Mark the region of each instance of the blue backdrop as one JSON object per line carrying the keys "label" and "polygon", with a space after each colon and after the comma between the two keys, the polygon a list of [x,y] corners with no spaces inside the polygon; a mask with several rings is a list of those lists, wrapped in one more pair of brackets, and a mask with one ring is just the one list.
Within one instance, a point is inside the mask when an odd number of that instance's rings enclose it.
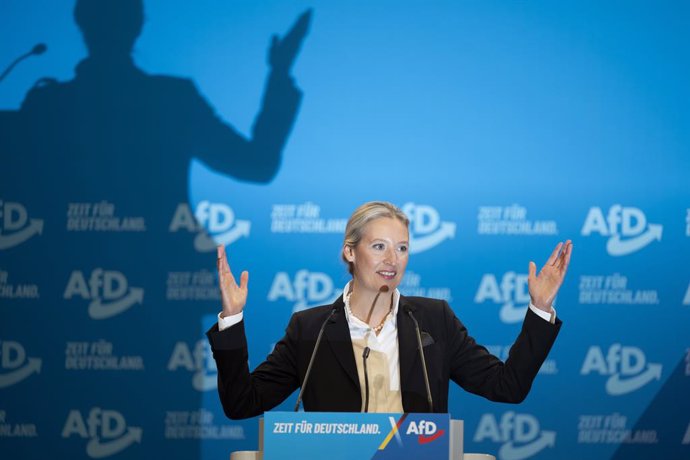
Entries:
{"label": "blue backdrop", "polygon": [[690,6],[685,2],[379,2],[146,0],[142,12],[137,0],[81,0],[76,15],[73,0],[5,0],[0,7],[0,72],[39,43],[48,46],[18,63],[0,82],[0,450],[3,458],[36,458],[50,453],[64,458],[226,458],[230,451],[256,447],[257,420],[231,421],[224,417],[216,394],[215,367],[203,334],[219,312],[214,244],[227,244],[232,269],[251,272],[249,302],[245,312],[252,368],[266,356],[295,311],[332,301],[349,279],[339,255],[345,220],[364,201],[383,199],[399,204],[411,218],[411,259],[401,292],[447,299],[473,336],[497,355],[506,357],[528,302],[526,279],[529,260],[542,264],[557,241],[574,240],[572,266],[555,305],[564,327],[527,400],[519,407],[490,403],[453,387],[450,402],[452,417],[465,419],[465,450],[491,452],[502,458],[690,458],[690,186]]}

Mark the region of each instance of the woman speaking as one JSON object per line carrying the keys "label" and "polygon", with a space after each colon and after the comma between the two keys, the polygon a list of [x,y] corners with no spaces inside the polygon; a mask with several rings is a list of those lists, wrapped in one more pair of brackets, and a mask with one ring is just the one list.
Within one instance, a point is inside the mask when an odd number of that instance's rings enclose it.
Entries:
{"label": "woman speaking", "polygon": [[472,338],[445,301],[427,298],[402,296],[397,289],[404,275],[409,255],[409,220],[399,208],[387,202],[368,202],[356,209],[347,223],[342,254],[352,277],[335,303],[295,313],[288,324],[285,335],[267,358],[253,372],[249,372],[247,345],[242,311],[247,301],[248,272],[241,272],[239,286],[230,270],[223,246],[218,248],[218,266],[222,303],[218,322],[207,334],[218,369],[218,391],[226,416],[235,419],[256,416],[278,405],[299,387],[306,411],[447,412],[449,381],[453,381],[468,391],[493,401],[519,403],[525,398],[561,327],[552,305],[566,273],[572,250],[572,242],[559,243],[538,275],[535,263],[530,261],[528,283],[531,301],[520,332],[505,362],[492,355]]}

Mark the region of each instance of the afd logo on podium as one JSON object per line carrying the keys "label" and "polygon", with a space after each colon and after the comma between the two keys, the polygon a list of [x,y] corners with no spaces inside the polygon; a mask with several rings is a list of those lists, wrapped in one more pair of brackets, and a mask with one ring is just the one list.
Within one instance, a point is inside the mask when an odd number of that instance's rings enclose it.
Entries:
{"label": "afd logo on podium", "polygon": [[332,278],[328,274],[321,272],[313,272],[306,269],[302,269],[297,271],[292,279],[288,272],[280,272],[276,273],[267,297],[267,300],[272,302],[282,300],[293,303],[293,313],[308,309],[313,307],[333,303],[340,295],[343,289],[335,289]]}
{"label": "afd logo on podium", "polygon": [[9,387],[19,383],[31,376],[31,375],[40,373],[42,362],[41,358],[27,357],[25,349],[19,342],[11,341],[0,341],[0,389]]}
{"label": "afd logo on podium", "polygon": [[250,221],[236,219],[233,209],[224,203],[216,203],[204,200],[198,203],[193,213],[188,203],[179,203],[169,226],[169,232],[178,232],[182,230],[196,234],[194,241],[194,249],[199,252],[213,252],[218,245],[227,246],[240,238],[249,236],[251,225]]}
{"label": "afd logo on podium", "polygon": [[168,371],[174,372],[181,369],[192,373],[192,387],[196,390],[202,392],[212,390],[217,388],[217,370],[208,341],[203,338],[195,343],[192,348],[188,343],[181,341],[176,343],[167,365]]}
{"label": "afd logo on podium", "polygon": [[473,438],[475,442],[490,441],[501,445],[498,451],[498,457],[502,460],[521,460],[531,457],[548,448],[554,448],[556,441],[556,431],[541,430],[538,419],[530,414],[521,414],[510,411],[503,414],[499,420],[491,413],[482,415]]}
{"label": "afd logo on podium", "polygon": [[141,443],[143,431],[140,427],[129,427],[121,413],[113,410],[105,410],[98,407],[93,407],[85,418],[79,410],[71,410],[68,415],[61,434],[62,439],[74,436],[89,440],[86,446],[86,454],[91,458],[97,459],[109,457],[123,451],[135,443]]}
{"label": "afd logo on podium", "polygon": [[654,380],[660,380],[663,366],[659,363],[647,363],[646,357],[642,350],[636,347],[622,345],[614,342],[605,353],[599,346],[591,346],[586,354],[580,373],[582,375],[588,375],[594,373],[609,377],[605,386],[606,393],[612,396],[618,396],[631,393],[641,388]]}
{"label": "afd logo on podium", "polygon": [[528,275],[510,271],[503,274],[499,283],[497,275],[489,273],[483,275],[481,281],[474,298],[475,303],[479,304],[489,301],[501,306],[499,313],[499,317],[502,322],[508,324],[518,323],[523,321],[530,301],[528,286]]}
{"label": "afd logo on podium", "polygon": [[612,256],[623,256],[631,254],[642,249],[656,240],[660,241],[662,237],[663,225],[648,223],[645,215],[640,209],[633,207],[624,207],[616,203],[608,211],[606,216],[600,207],[591,207],[581,231],[581,236],[588,236],[595,233],[609,238],[606,245],[607,253]]}
{"label": "afd logo on podium", "polygon": [[420,253],[430,249],[440,244],[447,239],[455,238],[456,226],[455,222],[442,221],[438,212],[435,208],[427,205],[419,205],[410,202],[402,206],[402,211],[407,215],[410,220],[410,246],[409,251],[411,254]]}
{"label": "afd logo on podium", "polygon": [[4,202],[0,199],[0,250],[10,249],[19,245],[25,242],[34,236],[42,234],[44,223],[43,219],[30,218],[25,206],[16,202]]}
{"label": "afd logo on podium", "polygon": [[[417,435],[417,440],[418,444],[426,444],[434,441],[444,435],[444,430],[438,428],[435,422],[422,419],[418,421],[411,420],[406,431],[406,435]],[[391,416],[392,422],[394,422],[394,420]]]}
{"label": "afd logo on podium", "polygon": [[72,271],[63,295],[64,299],[69,300],[76,297],[86,300],[90,300],[88,307],[88,314],[91,319],[100,320],[111,318],[124,312],[136,304],[143,304],[144,288],[130,287],[124,274],[118,271],[95,268],[88,276],[78,270]]}

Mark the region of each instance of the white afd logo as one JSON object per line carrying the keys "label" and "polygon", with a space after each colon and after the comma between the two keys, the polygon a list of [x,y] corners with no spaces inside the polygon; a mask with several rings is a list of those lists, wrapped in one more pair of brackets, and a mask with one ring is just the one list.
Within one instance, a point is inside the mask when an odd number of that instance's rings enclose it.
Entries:
{"label": "white afd logo", "polygon": [[421,420],[416,423],[413,419],[407,428],[406,435],[411,435],[409,434],[428,436],[434,435],[438,430],[437,426],[434,422],[425,420]]}
{"label": "white afd logo", "polygon": [[38,234],[42,234],[44,223],[43,219],[29,219],[26,208],[22,204],[14,202],[4,202],[0,199],[0,250],[8,249],[19,245]]}
{"label": "white afd logo", "polygon": [[100,320],[110,318],[127,310],[135,304],[143,304],[144,288],[129,287],[126,277],[120,272],[96,268],[90,274],[87,279],[83,272],[77,270],[72,272],[64,292],[63,297],[68,300],[77,297],[90,301],[88,308],[88,314],[91,319]]}
{"label": "white afd logo", "polygon": [[689,282],[688,287],[683,300],[683,305],[690,305],[690,284]]}
{"label": "white afd logo", "polygon": [[406,203],[402,208],[403,212],[407,215],[410,220],[410,245],[409,252],[412,254],[419,253],[430,249],[438,245],[447,239],[454,238],[456,229],[456,224],[452,222],[442,222],[438,212],[433,207],[426,205],[419,205],[412,203]]}
{"label": "white afd logo", "polygon": [[596,373],[603,376],[609,376],[605,387],[607,394],[614,396],[624,395],[639,389],[653,380],[661,380],[662,365],[658,363],[647,363],[644,353],[638,347],[622,346],[618,342],[610,346],[605,356],[600,346],[591,346],[584,360],[580,374],[585,375]]}
{"label": "white afd logo", "polygon": [[139,427],[128,427],[122,414],[113,410],[104,410],[95,406],[89,412],[88,417],[84,418],[79,410],[71,410],[65,422],[61,436],[67,438],[76,435],[84,439],[89,439],[86,448],[86,452],[89,457],[94,459],[109,457],[122,451],[134,443],[141,443],[143,430]]}
{"label": "white afd logo", "polygon": [[484,274],[474,298],[474,302],[479,304],[488,301],[501,305],[499,315],[501,322],[509,324],[523,321],[530,301],[528,286],[528,275],[509,271],[502,275],[500,284],[494,274]]}
{"label": "white afd logo", "polygon": [[503,460],[521,460],[535,455],[548,447],[554,448],[556,440],[556,431],[541,430],[537,418],[529,414],[517,414],[510,410],[502,415],[499,422],[493,414],[484,414],[480,420],[473,439],[476,442],[489,441],[502,444],[498,452],[498,459]]}
{"label": "white afd logo", "polygon": [[182,202],[178,205],[169,227],[169,232],[176,232],[183,230],[197,234],[194,240],[194,247],[199,252],[210,252],[215,250],[216,246],[221,245],[227,246],[240,238],[249,236],[251,225],[250,221],[236,219],[234,211],[224,203],[214,203],[207,201],[200,201],[193,214],[188,204]]}
{"label": "white afd logo", "polygon": [[167,367],[168,371],[175,371],[181,368],[189,372],[193,372],[192,383],[192,387],[198,391],[208,391],[217,388],[217,370],[210,346],[206,340],[202,339],[194,344],[193,349],[185,342],[177,342],[170,357]]}
{"label": "white afd logo", "polygon": [[609,210],[605,217],[600,207],[590,208],[581,232],[582,236],[589,236],[594,233],[609,237],[606,248],[609,255],[614,256],[624,256],[640,250],[655,240],[661,241],[663,226],[659,224],[648,224],[645,215],[640,209],[632,207],[623,207],[616,203]]}
{"label": "white afd logo", "polygon": [[334,284],[332,280],[326,273],[318,272],[311,272],[305,269],[296,272],[293,280],[287,272],[278,272],[275,276],[268,294],[268,301],[276,301],[281,299],[290,302],[294,302],[293,308],[293,312],[301,311],[312,307],[331,303],[337,299],[343,291],[340,289],[334,289]]}
{"label": "white afd logo", "polygon": [[31,357],[27,358],[25,350],[20,343],[12,341],[2,341],[0,344],[0,388],[6,388],[22,381],[35,373],[40,373],[42,361],[40,358]]}

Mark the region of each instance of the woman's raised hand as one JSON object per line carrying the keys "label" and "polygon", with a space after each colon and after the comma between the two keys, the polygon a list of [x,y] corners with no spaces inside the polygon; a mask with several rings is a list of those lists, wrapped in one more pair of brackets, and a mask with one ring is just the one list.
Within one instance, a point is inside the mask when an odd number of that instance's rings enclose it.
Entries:
{"label": "woman's raised hand", "polygon": [[551,311],[552,304],[565,277],[571,257],[572,249],[572,242],[569,240],[564,243],[559,243],[537,276],[536,265],[533,261],[529,263],[529,267],[528,284],[531,300],[534,306],[545,311]]}
{"label": "woman's raised hand", "polygon": [[248,288],[247,290],[249,274],[246,270],[241,273],[239,287],[236,281],[230,270],[224,246],[220,244],[217,248],[217,266],[219,278],[219,284],[221,292],[222,306],[222,311],[221,316],[224,317],[241,313],[246,303]]}

